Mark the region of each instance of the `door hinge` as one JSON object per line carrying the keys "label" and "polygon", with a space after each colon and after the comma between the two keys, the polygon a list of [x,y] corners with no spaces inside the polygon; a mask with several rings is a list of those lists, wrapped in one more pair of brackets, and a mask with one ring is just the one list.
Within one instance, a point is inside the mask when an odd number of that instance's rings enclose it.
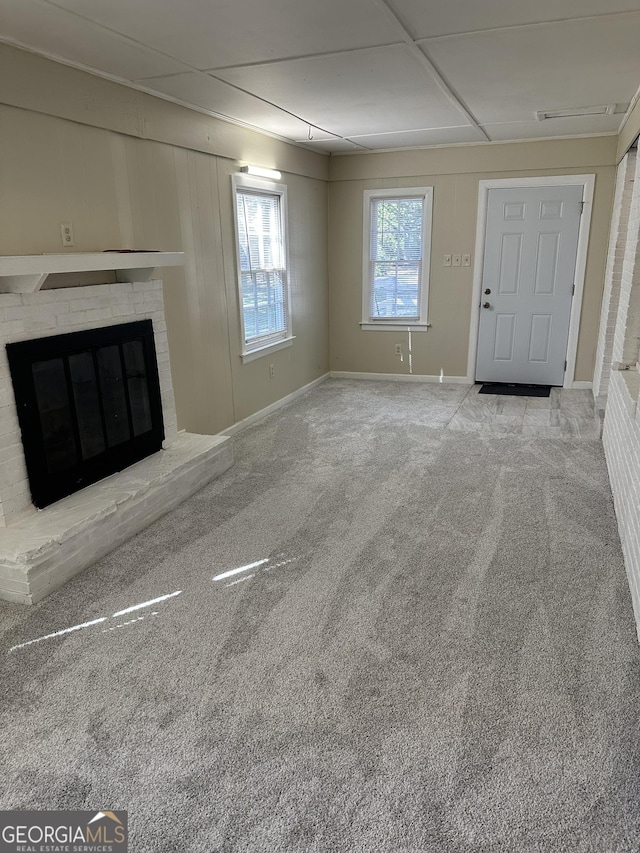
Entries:
{"label": "door hinge", "polygon": [[573,296],[575,293],[575,284],[572,285],[572,290],[571,295]]}
{"label": "door hinge", "polygon": [[580,215],[582,215],[584,211],[584,206],[586,202],[585,201],[581,201],[577,204],[579,204],[580,210]]}
{"label": "door hinge", "polygon": [[564,370],[566,373],[567,367],[567,360],[565,360],[564,365]]}

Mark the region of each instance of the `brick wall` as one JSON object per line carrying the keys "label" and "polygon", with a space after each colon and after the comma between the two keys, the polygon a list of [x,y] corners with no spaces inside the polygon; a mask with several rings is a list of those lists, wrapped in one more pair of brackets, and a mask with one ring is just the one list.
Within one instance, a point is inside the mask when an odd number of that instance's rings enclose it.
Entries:
{"label": "brick wall", "polygon": [[178,432],[171,376],[161,281],[142,283],[124,283],[44,290],[31,294],[0,294],[0,526],[5,526],[28,512],[36,511],[32,505],[5,344],[12,342],[101,327],[143,319],[152,319],[154,329],[166,440],[165,445],[171,442]]}
{"label": "brick wall", "polygon": [[[638,402],[640,391],[640,374],[635,370],[618,370],[610,369],[603,434],[603,441],[636,620],[640,638],[640,406]],[[610,361],[635,365],[640,347],[640,159],[633,150],[621,164],[621,180],[626,186],[631,182],[632,188],[621,272],[619,279],[619,291]],[[619,265],[620,241],[624,227],[624,189],[622,193],[622,212],[617,195],[611,237],[617,231],[614,268]],[[605,288],[605,299],[610,299],[606,310],[606,336],[610,337],[616,282],[615,275],[612,280],[610,293],[608,279]]]}
{"label": "brick wall", "polygon": [[634,182],[630,207],[627,236],[622,268],[619,302],[612,351],[612,360],[627,363],[633,363],[637,360],[640,343],[640,336],[637,331],[640,326],[640,266],[638,262],[640,255],[640,158],[636,157],[634,173]]}
{"label": "brick wall", "polygon": [[603,405],[608,391],[617,314],[618,310],[623,266],[627,238],[629,218],[636,166],[636,149],[631,149],[627,154],[618,167],[609,245],[607,261],[593,384],[593,395]]}
{"label": "brick wall", "polygon": [[603,441],[614,500],[616,513],[638,630],[640,635],[640,407],[638,403],[638,389],[640,385],[640,375],[634,371],[612,371],[609,386],[603,433]]}

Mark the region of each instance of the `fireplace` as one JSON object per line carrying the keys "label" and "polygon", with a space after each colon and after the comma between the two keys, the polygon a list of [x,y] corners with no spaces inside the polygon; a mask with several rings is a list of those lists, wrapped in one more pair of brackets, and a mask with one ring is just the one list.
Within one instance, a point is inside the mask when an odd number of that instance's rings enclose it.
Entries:
{"label": "fireplace", "polygon": [[[34,604],[170,510],[233,464],[232,444],[227,436],[198,435],[178,429],[171,373],[162,282],[151,280],[56,288],[31,292],[0,292],[0,540],[0,598],[21,604]],[[10,352],[26,353],[25,391],[13,391]],[[33,461],[27,461],[29,433],[37,430]],[[45,479],[41,488],[32,484],[32,473]],[[64,257],[60,260],[78,265],[84,260]],[[45,263],[39,258],[27,259],[30,263]],[[2,261],[0,257],[0,289],[2,285]]]}
{"label": "fireplace", "polygon": [[42,508],[82,488],[124,468],[161,449],[164,436],[162,412],[152,321],[145,320],[96,329],[7,344],[7,351],[21,431],[32,499],[36,507]]}

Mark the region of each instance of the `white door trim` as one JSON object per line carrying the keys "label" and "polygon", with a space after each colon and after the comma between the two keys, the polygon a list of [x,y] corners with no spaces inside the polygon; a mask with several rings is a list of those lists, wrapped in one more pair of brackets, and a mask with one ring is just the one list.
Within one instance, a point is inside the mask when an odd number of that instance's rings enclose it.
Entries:
{"label": "white door trim", "polygon": [[512,178],[479,181],[478,205],[471,315],[467,375],[467,381],[472,384],[475,380],[478,340],[487,212],[489,189],[553,186],[582,185],[584,206],[579,229],[575,277],[575,292],[572,300],[567,353],[567,366],[563,387],[568,388],[574,387],[576,357],[585,279],[587,254],[595,183],[595,174]]}

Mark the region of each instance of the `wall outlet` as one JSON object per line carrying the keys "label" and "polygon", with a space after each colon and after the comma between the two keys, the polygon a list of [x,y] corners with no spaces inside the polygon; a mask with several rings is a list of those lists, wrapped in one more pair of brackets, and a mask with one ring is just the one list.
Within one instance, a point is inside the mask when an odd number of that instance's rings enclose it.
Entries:
{"label": "wall outlet", "polygon": [[402,355],[402,344],[400,343],[396,343],[395,346],[395,355]]}
{"label": "wall outlet", "polygon": [[461,255],[459,254],[454,254],[452,260],[452,264],[455,268],[461,266]]}
{"label": "wall outlet", "polygon": [[67,222],[65,223],[60,223],[60,229],[62,241],[62,245],[65,247],[74,247],[75,245],[73,231],[73,227],[71,222]]}
{"label": "wall outlet", "polygon": [[463,254],[462,257],[462,266],[465,267],[469,267],[470,265],[470,254]]}
{"label": "wall outlet", "polygon": [[452,264],[452,256],[449,254],[445,254],[443,260],[443,266],[446,267],[450,267]]}
{"label": "wall outlet", "polygon": [[269,364],[269,376],[270,378],[274,378],[275,374],[275,365],[273,364]]}

